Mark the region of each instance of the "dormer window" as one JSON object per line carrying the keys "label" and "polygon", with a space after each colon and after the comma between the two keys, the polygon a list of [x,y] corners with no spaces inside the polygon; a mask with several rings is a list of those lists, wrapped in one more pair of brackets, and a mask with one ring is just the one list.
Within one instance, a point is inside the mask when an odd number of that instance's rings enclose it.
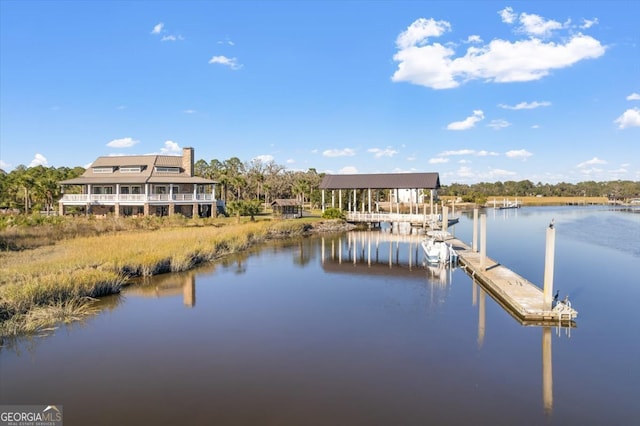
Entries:
{"label": "dormer window", "polygon": [[127,166],[123,167],[120,167],[119,169],[121,173],[139,173],[142,171],[142,167],[140,166]]}
{"label": "dormer window", "polygon": [[177,174],[180,172],[180,168],[178,167],[166,167],[156,166],[155,168],[155,172],[162,173],[173,173]]}
{"label": "dormer window", "polygon": [[114,167],[93,167],[93,172],[97,174],[100,173],[100,174],[105,173],[113,173],[114,171]]}

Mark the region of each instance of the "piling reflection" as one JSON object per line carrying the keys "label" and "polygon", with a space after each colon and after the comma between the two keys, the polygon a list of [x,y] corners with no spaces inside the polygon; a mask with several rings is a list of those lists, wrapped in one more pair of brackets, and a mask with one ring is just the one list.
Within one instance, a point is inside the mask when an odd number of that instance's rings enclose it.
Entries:
{"label": "piling reflection", "polygon": [[[550,416],[553,411],[553,379],[552,356],[552,328],[556,329],[556,336],[561,336],[563,334],[570,339],[571,325],[546,323],[541,326],[542,334],[541,348],[542,358],[542,400],[545,415]],[[472,306],[478,306],[478,334],[477,339],[478,345],[478,349],[482,349],[484,343],[486,331],[486,294],[481,284],[474,280],[472,284]],[[525,325],[542,325],[538,323],[534,324],[522,324]]]}

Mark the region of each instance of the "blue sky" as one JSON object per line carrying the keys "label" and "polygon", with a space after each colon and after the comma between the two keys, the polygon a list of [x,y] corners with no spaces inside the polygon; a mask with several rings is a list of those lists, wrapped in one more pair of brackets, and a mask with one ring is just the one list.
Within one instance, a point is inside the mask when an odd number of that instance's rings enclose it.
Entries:
{"label": "blue sky", "polygon": [[100,155],[179,154],[182,147],[194,147],[196,159],[272,160],[294,171],[312,168],[329,173],[439,172],[443,184],[523,180],[546,183],[640,179],[640,1],[463,1],[429,2],[340,1],[226,2],[28,1],[0,0],[0,167],[9,172],[18,165],[87,166]]}

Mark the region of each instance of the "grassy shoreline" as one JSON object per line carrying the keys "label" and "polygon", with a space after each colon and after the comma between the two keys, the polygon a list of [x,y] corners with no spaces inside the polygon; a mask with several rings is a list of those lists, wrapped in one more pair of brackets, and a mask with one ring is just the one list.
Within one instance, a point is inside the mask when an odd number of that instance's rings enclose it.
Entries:
{"label": "grassy shoreline", "polygon": [[93,312],[91,305],[99,297],[116,293],[134,277],[155,275],[160,273],[186,271],[198,265],[247,248],[270,239],[303,235],[313,231],[314,227],[326,229],[339,229],[343,224],[338,221],[323,221],[318,218],[306,218],[293,221],[262,221],[239,223],[227,222],[213,226],[195,226],[191,223],[162,229],[131,230],[62,239],[54,243],[27,250],[0,253],[0,345],[2,338],[42,332],[61,322],[68,323],[89,315]]}

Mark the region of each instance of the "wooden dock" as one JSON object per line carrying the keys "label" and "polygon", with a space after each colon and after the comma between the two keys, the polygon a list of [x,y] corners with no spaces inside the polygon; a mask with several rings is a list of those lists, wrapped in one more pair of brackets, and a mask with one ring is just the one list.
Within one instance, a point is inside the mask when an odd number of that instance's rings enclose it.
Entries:
{"label": "wooden dock", "polygon": [[481,283],[490,294],[513,316],[522,323],[533,323],[537,324],[554,322],[573,325],[573,321],[577,316],[577,312],[568,305],[560,303],[553,309],[544,306],[543,290],[505,266],[488,257],[485,258],[485,267],[481,267],[481,255],[463,242],[455,238],[446,240],[452,245],[458,256],[460,266],[475,280]]}

